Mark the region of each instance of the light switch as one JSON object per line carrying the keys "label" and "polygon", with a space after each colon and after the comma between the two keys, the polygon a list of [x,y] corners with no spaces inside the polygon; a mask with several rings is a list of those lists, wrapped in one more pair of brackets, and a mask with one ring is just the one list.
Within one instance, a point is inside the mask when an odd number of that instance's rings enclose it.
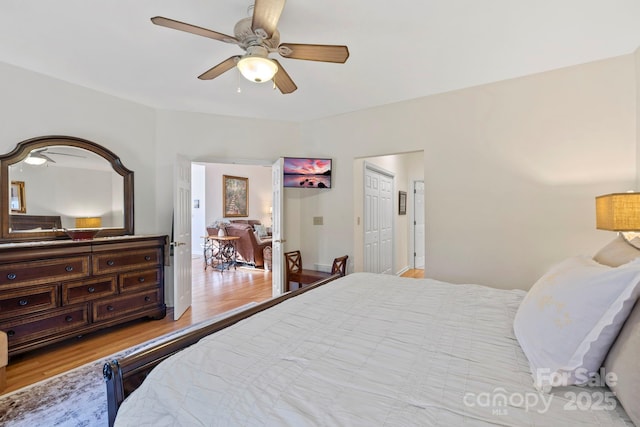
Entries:
{"label": "light switch", "polygon": [[323,217],[321,216],[317,216],[319,217],[313,217],[313,224],[316,225],[323,225]]}

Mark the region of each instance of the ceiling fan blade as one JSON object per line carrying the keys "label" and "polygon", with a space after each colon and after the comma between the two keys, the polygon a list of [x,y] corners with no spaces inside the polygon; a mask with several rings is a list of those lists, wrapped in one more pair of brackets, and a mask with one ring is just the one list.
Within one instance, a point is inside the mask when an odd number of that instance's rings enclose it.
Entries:
{"label": "ceiling fan blade", "polygon": [[349,56],[349,52],[347,46],[339,45],[324,45],[306,44],[284,43],[278,47],[279,54],[286,58],[326,62],[341,63],[345,63]]}
{"label": "ceiling fan blade", "polygon": [[75,157],[80,158],[86,158],[86,156],[78,155],[74,154],[64,153],[55,152],[47,151],[48,154],[53,155],[59,155]]}
{"label": "ceiling fan blade", "polygon": [[274,83],[278,88],[282,94],[288,94],[293,92],[298,89],[296,85],[288,74],[277,60],[274,60],[278,66],[278,70],[273,79]]}
{"label": "ceiling fan blade", "polygon": [[240,56],[233,56],[220,63],[203,73],[198,78],[202,80],[210,80],[215,78],[219,76],[225,72],[235,67]]}
{"label": "ceiling fan blade", "polygon": [[161,26],[194,34],[229,43],[238,44],[239,42],[235,37],[200,27],[160,16],[151,18],[152,23]]}
{"label": "ceiling fan blade", "polygon": [[270,39],[275,31],[286,1],[287,0],[255,0],[252,23],[252,29],[257,36],[267,39]]}
{"label": "ceiling fan blade", "polygon": [[41,152],[45,150],[43,150],[39,152],[35,152],[29,155],[31,156],[31,157],[44,159],[49,162],[53,163],[57,163],[53,159],[46,155]]}

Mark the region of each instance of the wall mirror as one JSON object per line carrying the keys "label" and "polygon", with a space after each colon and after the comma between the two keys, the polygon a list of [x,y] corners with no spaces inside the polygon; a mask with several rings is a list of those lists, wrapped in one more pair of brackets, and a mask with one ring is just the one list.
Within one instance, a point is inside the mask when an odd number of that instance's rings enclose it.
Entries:
{"label": "wall mirror", "polygon": [[[0,157],[0,173],[2,185],[0,189],[0,215],[2,241],[69,239],[65,230],[99,228],[98,237],[116,236],[133,234],[133,172],[124,167],[116,155],[98,144],[84,139],[66,136],[44,136],[20,142],[13,151]],[[20,205],[24,209],[15,209]]]}

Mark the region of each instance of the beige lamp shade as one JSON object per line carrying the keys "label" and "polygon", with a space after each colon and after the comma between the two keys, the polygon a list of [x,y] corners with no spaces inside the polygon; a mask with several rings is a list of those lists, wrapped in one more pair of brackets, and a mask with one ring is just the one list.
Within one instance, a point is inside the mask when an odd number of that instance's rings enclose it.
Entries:
{"label": "beige lamp shade", "polygon": [[640,231],[640,193],[632,192],[628,193],[615,193],[596,197],[596,229],[615,231]]}
{"label": "beige lamp shade", "polygon": [[75,219],[75,227],[78,228],[97,228],[101,227],[101,218],[99,217],[80,217]]}

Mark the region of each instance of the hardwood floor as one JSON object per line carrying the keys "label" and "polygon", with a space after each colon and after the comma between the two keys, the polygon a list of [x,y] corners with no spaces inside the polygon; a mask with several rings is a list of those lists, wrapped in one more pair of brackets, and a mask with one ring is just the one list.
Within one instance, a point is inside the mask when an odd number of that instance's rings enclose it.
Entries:
{"label": "hardwood floor", "polygon": [[[202,260],[196,259],[193,263],[192,305],[178,321],[173,321],[173,310],[169,309],[165,318],[160,320],[138,320],[56,344],[20,355],[11,358],[7,367],[7,387],[3,393],[10,392],[31,384],[54,376],[82,365],[118,352],[130,347],[208,319],[216,315],[251,302],[261,302],[271,297],[271,273],[256,269],[239,268],[221,273],[210,268],[204,271]],[[424,270],[410,270],[401,275],[405,277],[420,278],[424,277]]]}
{"label": "hardwood floor", "polygon": [[260,302],[270,298],[272,293],[271,272],[257,269],[240,268],[222,273],[209,268],[204,272],[202,259],[195,259],[193,263],[192,305],[178,321],[173,321],[173,309],[168,309],[166,318],[159,320],[141,319],[101,331],[12,357],[7,367],[7,386],[3,394],[51,377],[95,360],[102,358],[157,337],[208,319],[216,315],[251,302]]}
{"label": "hardwood floor", "polygon": [[425,273],[424,269],[410,269],[401,275],[401,277],[418,278],[425,278],[424,273]]}

